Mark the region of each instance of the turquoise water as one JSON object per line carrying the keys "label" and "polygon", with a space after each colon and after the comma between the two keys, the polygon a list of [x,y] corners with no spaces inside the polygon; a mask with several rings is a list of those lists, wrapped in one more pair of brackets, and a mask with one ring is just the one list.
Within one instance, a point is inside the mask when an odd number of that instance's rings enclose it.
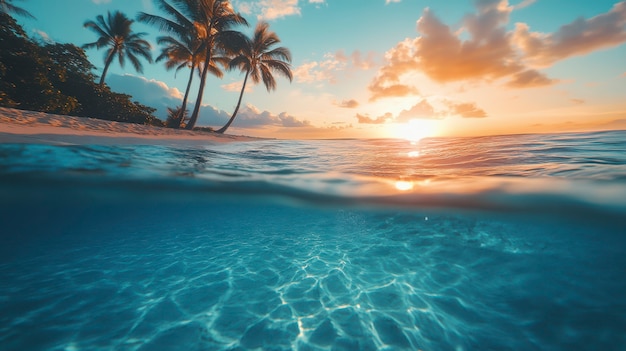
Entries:
{"label": "turquoise water", "polygon": [[205,147],[131,146],[0,144],[0,350],[605,350],[626,350],[626,131],[582,134],[530,135],[452,139],[426,139],[416,145],[397,140],[269,141],[209,145]]}

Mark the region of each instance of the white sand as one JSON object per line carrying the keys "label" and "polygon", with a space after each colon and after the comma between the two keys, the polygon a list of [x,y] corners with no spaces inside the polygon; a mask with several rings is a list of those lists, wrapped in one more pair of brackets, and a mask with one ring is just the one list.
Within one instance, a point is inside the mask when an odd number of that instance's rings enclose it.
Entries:
{"label": "white sand", "polygon": [[235,141],[250,141],[263,139],[243,136],[223,135],[214,133],[195,131],[179,130],[128,123],[108,121],[90,118],[74,117],[0,107],[0,143],[37,143],[61,145],[66,144],[99,144],[103,145],[122,144],[177,145],[201,145]]}

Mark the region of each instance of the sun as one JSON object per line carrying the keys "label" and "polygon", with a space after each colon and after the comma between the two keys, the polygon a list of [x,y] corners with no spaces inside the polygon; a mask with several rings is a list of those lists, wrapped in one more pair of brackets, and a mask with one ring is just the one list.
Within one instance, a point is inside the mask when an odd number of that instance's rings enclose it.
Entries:
{"label": "sun", "polygon": [[438,136],[440,131],[440,120],[424,119],[412,119],[406,123],[397,124],[393,126],[393,130],[391,132],[394,138],[403,139],[413,142],[418,142],[424,138]]}

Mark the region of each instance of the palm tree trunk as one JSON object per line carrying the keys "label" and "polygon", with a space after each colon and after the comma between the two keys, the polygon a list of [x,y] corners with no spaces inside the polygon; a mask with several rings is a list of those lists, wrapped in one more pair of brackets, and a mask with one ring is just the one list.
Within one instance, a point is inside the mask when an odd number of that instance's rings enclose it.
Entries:
{"label": "palm tree trunk", "polygon": [[205,62],[202,73],[201,78],[199,89],[198,96],[196,100],[193,112],[191,116],[188,124],[187,124],[185,129],[189,130],[193,129],[196,123],[199,116],[199,110],[201,106],[202,98],[206,82],[207,75],[209,70],[209,66],[211,58],[211,50],[210,46],[208,47]]}
{"label": "palm tree trunk", "polygon": [[231,117],[227,123],[223,127],[216,131],[216,133],[218,133],[223,134],[229,127],[233,122],[237,114],[241,104],[247,81],[250,72],[249,69],[246,73],[243,84],[238,101],[238,102],[232,116]]}
{"label": "palm tree trunk", "polygon": [[184,117],[187,103],[188,97],[190,90],[191,84],[193,79],[193,75],[195,70],[195,66],[192,65],[190,74],[188,82],[183,100],[181,108],[179,112],[179,116],[177,116],[178,123],[175,129],[179,129]]}
{"label": "palm tree trunk", "polygon": [[103,71],[99,84],[101,86],[103,86],[105,78],[106,75],[110,66],[115,55],[115,51],[111,51],[105,62],[104,70]]}

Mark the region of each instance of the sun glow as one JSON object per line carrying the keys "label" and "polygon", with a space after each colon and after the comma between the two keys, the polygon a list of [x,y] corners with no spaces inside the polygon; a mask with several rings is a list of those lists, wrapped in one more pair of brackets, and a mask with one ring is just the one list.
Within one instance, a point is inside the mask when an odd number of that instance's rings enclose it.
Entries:
{"label": "sun glow", "polygon": [[407,140],[413,142],[419,142],[422,138],[433,137],[439,135],[440,121],[427,119],[411,119],[409,122],[397,125],[393,127],[392,134],[394,137]]}
{"label": "sun glow", "polygon": [[399,180],[395,182],[395,188],[400,191],[408,191],[413,189],[414,187],[414,183],[410,181]]}

